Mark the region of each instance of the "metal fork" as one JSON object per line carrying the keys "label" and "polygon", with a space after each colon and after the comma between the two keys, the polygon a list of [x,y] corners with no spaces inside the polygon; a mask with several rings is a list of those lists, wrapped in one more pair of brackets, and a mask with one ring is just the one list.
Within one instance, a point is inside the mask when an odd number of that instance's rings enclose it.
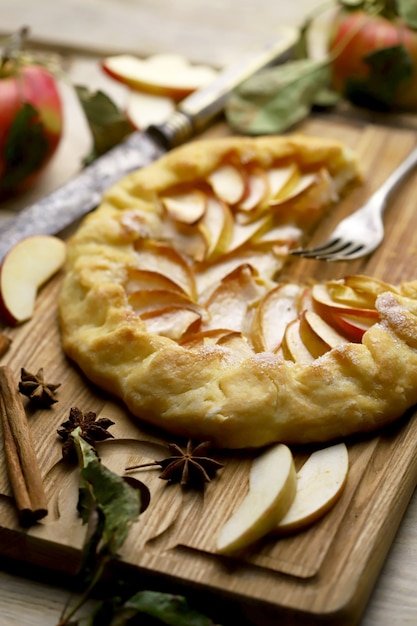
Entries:
{"label": "metal fork", "polygon": [[359,258],[367,255],[374,251],[382,242],[384,235],[383,214],[385,210],[389,196],[399,183],[417,163],[417,146],[400,165],[368,200],[364,205],[339,223],[326,242],[313,248],[299,248],[292,250],[291,254],[309,258],[330,261],[347,261]]}

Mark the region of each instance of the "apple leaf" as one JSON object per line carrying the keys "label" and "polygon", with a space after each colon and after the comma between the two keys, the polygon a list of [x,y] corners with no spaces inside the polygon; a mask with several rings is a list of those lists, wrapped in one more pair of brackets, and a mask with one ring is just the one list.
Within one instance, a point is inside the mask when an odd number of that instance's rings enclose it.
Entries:
{"label": "apple leaf", "polygon": [[410,28],[417,29],[417,4],[415,0],[396,0],[397,10],[400,17],[403,18],[406,23]]}
{"label": "apple leaf", "polygon": [[236,131],[250,135],[280,133],[285,131],[308,116],[321,90],[327,88],[330,82],[330,74],[328,62],[309,59],[299,59],[263,71],[250,78],[241,85],[232,93],[227,102],[225,112],[228,123]]}
{"label": "apple leaf", "polygon": [[122,141],[134,130],[134,126],[112,100],[104,92],[100,91],[92,92],[87,88],[83,86],[76,86],[75,89],[89,126],[92,135],[93,145],[91,152],[84,160],[84,164],[87,165]]}
{"label": "apple leaf", "polygon": [[44,162],[49,149],[49,145],[44,133],[44,129],[39,117],[37,109],[31,103],[25,102],[17,113],[9,130],[3,151],[4,169],[0,183],[0,191],[6,193],[11,191],[20,184],[30,175],[38,171]]}
{"label": "apple leaf", "polygon": [[370,69],[368,78],[361,80],[347,80],[345,94],[346,98],[357,105],[372,109],[383,110],[388,110],[395,98],[399,85],[411,77],[413,70],[411,58],[404,46],[396,45],[377,50],[368,55],[363,59]]}

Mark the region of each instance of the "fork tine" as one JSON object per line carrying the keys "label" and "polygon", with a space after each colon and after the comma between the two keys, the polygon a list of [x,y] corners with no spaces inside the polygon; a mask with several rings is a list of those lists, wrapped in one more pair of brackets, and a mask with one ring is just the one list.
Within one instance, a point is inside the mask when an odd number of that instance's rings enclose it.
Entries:
{"label": "fork tine", "polygon": [[293,250],[291,253],[308,258],[319,258],[323,256],[328,256],[336,254],[343,251],[350,245],[349,242],[342,242],[340,238],[335,239],[331,240],[324,244],[310,249],[305,249],[301,248]]}

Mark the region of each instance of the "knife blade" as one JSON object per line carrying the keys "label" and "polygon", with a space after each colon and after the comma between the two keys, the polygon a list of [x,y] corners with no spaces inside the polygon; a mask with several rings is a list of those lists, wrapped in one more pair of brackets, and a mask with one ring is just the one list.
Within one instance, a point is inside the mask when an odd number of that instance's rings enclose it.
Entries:
{"label": "knife blade", "polygon": [[278,30],[276,39],[262,50],[256,53],[250,52],[235,64],[221,72],[218,77],[207,86],[195,92],[182,101],[170,119],[161,125],[152,125],[143,131],[135,131],[124,141],[104,154],[59,188],[33,204],[21,210],[17,215],[10,218],[0,227],[0,262],[12,246],[25,237],[36,234],[57,234],[99,205],[103,192],[129,173],[147,165],[161,156],[167,151],[183,143],[203,130],[223,109],[226,100],[231,91],[248,78],[262,69],[287,59],[299,36],[295,29],[284,27]]}

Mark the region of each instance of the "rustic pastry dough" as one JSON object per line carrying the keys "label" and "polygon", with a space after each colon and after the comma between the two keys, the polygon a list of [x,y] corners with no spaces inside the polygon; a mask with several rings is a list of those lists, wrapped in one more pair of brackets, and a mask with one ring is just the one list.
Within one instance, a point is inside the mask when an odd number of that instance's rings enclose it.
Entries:
{"label": "rustic pastry dough", "polygon": [[[340,142],[294,136],[281,138],[232,138],[201,141],[176,149],[152,165],[129,176],[108,191],[100,207],[86,218],[68,244],[67,268],[58,304],[64,349],[90,380],[121,399],[134,415],[169,432],[231,448],[258,447],[276,441],[289,443],[322,442],[354,433],[373,430],[396,419],[417,401],[417,282],[378,294],[375,305],[380,317],[364,334],[361,343],[344,342],[308,363],[285,360],[279,350],[270,351],[255,349],[250,338],[250,324],[259,301],[276,286],[274,279],[288,256],[288,247],[313,225],[349,182],[359,177],[354,157]],[[296,162],[298,171],[315,180],[300,193],[283,201],[273,210],[259,210],[259,220],[273,214],[273,218],[258,235],[229,252],[220,249],[203,259],[201,255],[201,231],[196,224],[180,224],[168,217],[162,198],[197,189],[210,195],[209,175],[220,167],[231,164],[248,172],[286,166]],[[230,305],[246,307],[238,321],[227,315],[227,288],[231,290]],[[182,316],[178,326],[171,324],[180,309]],[[187,260],[184,266],[178,261],[178,252]],[[221,328],[222,310],[228,325]],[[282,229],[282,238],[276,236],[277,227]],[[235,224],[238,211],[232,207]]]}

